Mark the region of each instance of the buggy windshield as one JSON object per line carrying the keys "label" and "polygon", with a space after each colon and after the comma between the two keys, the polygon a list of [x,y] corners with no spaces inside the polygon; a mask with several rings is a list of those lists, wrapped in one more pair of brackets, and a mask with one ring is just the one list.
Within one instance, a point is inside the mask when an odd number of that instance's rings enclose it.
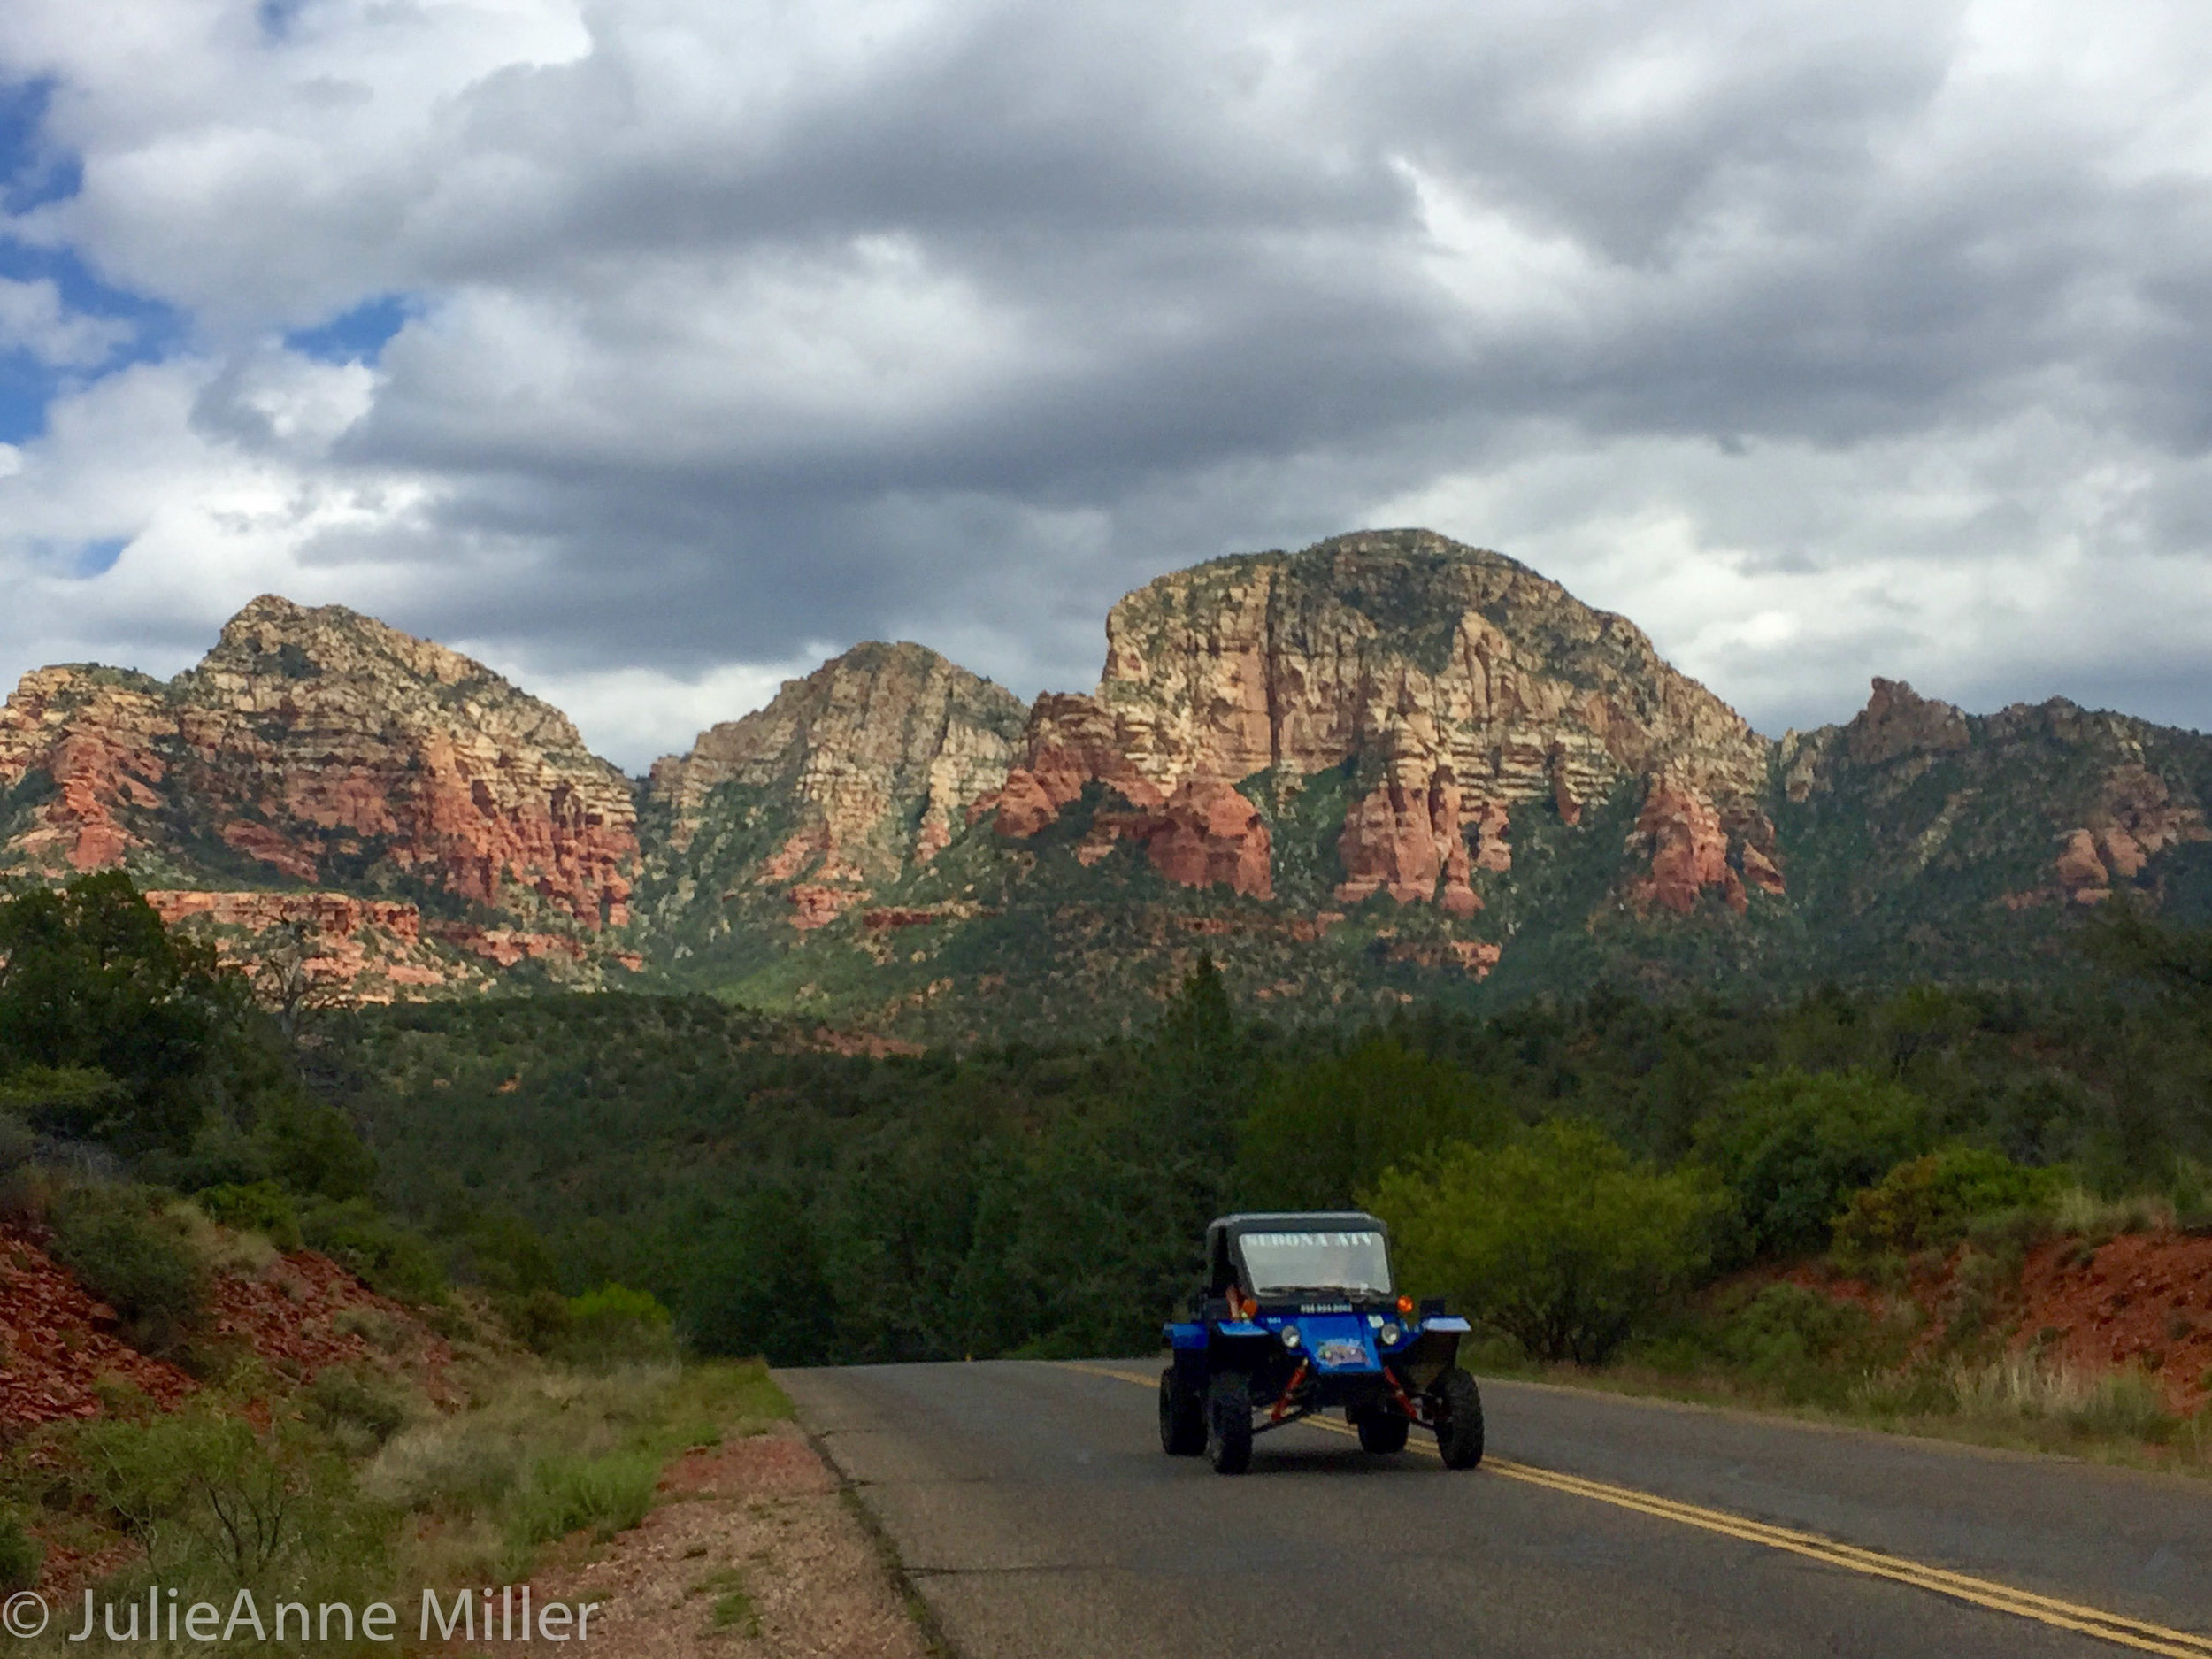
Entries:
{"label": "buggy windshield", "polygon": [[1237,1241],[1256,1295],[1296,1290],[1359,1291],[1387,1295],[1393,1288],[1383,1234],[1373,1230],[1248,1232],[1240,1235]]}

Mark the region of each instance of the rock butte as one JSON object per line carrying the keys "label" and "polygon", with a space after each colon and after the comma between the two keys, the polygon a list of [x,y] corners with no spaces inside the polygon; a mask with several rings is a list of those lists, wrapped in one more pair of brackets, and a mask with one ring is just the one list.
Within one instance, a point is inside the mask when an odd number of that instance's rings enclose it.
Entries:
{"label": "rock butte", "polygon": [[[124,865],[170,917],[241,956],[312,937],[310,972],[369,998],[475,985],[527,962],[574,984],[610,983],[718,950],[746,974],[776,953],[856,950],[886,985],[868,1017],[889,1022],[1035,973],[1048,982],[1100,938],[1179,964],[1200,937],[1279,942],[1483,978],[1510,951],[1532,848],[1576,864],[1579,910],[1552,928],[1793,915],[1800,936],[1865,914],[1876,883],[1912,883],[1926,870],[1999,870],[1956,902],[2003,915],[2093,903],[2125,887],[2155,899],[2181,849],[2205,839],[2212,749],[2200,737],[2055,702],[1974,717],[1885,679],[1853,721],[1771,742],[1658,654],[1642,632],[1503,556],[1409,529],[1342,535],[1304,550],[1222,557],[1151,581],[1112,607],[1094,689],[1023,701],[918,644],[860,644],[633,781],[588,753],[567,718],[468,658],[345,610],[259,598],[237,614],[202,664],[166,684],[127,671],[71,664],[27,673],[0,713],[0,869],[47,878]],[[992,931],[1028,943],[971,953],[967,979],[930,966],[948,941]],[[1295,961],[1276,955],[1267,996],[1299,995]],[[1847,846],[1850,869],[1806,861],[1819,846]],[[776,995],[813,995],[808,967]]]}
{"label": "rock butte", "polygon": [[1367,787],[1348,812],[1337,846],[1347,875],[1336,895],[1349,904],[1382,891],[1402,902],[1433,901],[1462,918],[1481,908],[1471,874],[1509,871],[1512,815],[1540,806],[1574,825],[1585,803],[1634,779],[1647,789],[1646,900],[1685,910],[1707,889],[1740,902],[1745,883],[1780,893],[1772,826],[1760,809],[1769,745],[1709,691],[1668,666],[1632,624],[1588,607],[1515,561],[1419,530],[1340,536],[1302,552],[1224,558],[1156,580],[1112,608],[1104,676],[1092,695],[1041,697],[1033,711],[1025,753],[995,802],[998,833],[1014,840],[1033,836],[1094,781],[1130,804],[1111,831],[1143,844],[1155,867],[1179,882],[1219,882],[1261,899],[1271,894],[1270,831],[1238,786],[1265,773],[1281,786],[1352,762]]}

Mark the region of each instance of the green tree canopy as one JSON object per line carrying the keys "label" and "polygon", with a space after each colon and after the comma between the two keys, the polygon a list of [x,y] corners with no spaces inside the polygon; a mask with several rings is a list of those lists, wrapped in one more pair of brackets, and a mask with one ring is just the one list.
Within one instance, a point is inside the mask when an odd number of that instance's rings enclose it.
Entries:
{"label": "green tree canopy", "polygon": [[1451,1141],[1493,1144],[1505,1138],[1514,1121],[1498,1090],[1482,1083],[1458,1064],[1410,1052],[1390,1035],[1371,1035],[1347,1051],[1278,1070],[1240,1127],[1238,1191],[1258,1208],[1323,1209],[1342,1206],[1391,1167],[1404,1164]]}
{"label": "green tree canopy", "polygon": [[173,939],[125,874],[109,872],[81,877],[63,890],[33,889],[0,905],[0,1075],[35,1067],[48,1079],[61,1072],[100,1071],[117,1081],[119,1091],[50,1089],[41,1126],[71,1135],[96,1135],[135,1148],[186,1145],[198,1124],[206,1099],[202,1082],[222,988],[211,949]]}
{"label": "green tree canopy", "polygon": [[1385,1173],[1365,1201],[1392,1228],[1400,1278],[1418,1293],[1441,1292],[1473,1316],[1511,1334],[1534,1356],[1600,1363],[1671,1294],[1691,1286],[1711,1263],[1713,1226],[1727,1201],[1694,1166],[1670,1173],[1634,1161],[1594,1125],[1555,1118],[1494,1149],[1453,1145],[1419,1166]]}
{"label": "green tree canopy", "polygon": [[1793,1068],[1757,1073],[1732,1089],[1721,1108],[1699,1124],[1696,1149],[1734,1192],[1750,1248],[1762,1256],[1784,1256],[1816,1251],[1828,1245],[1832,1223],[1850,1194],[1879,1180],[1893,1166],[1924,1149],[1930,1138],[1927,1110],[1920,1097],[1902,1086],[1864,1070],[1809,1073]]}

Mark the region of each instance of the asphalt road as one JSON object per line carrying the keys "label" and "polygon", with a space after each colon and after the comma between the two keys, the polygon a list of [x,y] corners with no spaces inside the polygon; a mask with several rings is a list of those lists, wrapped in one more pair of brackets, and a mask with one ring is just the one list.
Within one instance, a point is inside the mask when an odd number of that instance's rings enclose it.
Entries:
{"label": "asphalt road", "polygon": [[886,1533],[958,1659],[1130,1659],[1216,1655],[1781,1655],[2017,1659],[2147,1651],[2212,1659],[2212,1486],[2200,1482],[1524,1384],[1484,1382],[1490,1456],[1478,1471],[1446,1471],[1423,1442],[1394,1458],[1368,1456],[1345,1434],[1299,1425],[1261,1437],[1250,1474],[1233,1479],[1159,1452],[1151,1382],[1158,1362],[1118,1361],[1089,1367],[1002,1363],[780,1372],[799,1413]]}

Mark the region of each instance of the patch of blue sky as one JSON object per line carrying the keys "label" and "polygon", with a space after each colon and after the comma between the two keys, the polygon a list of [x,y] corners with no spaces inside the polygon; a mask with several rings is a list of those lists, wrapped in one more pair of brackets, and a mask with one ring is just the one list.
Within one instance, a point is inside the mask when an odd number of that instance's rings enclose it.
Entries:
{"label": "patch of blue sky", "polygon": [[55,88],[50,77],[11,83],[0,82],[0,209],[12,215],[75,195],[82,184],[81,158],[48,142],[42,128]]}
{"label": "patch of blue sky", "polygon": [[50,575],[89,581],[114,568],[129,542],[128,537],[107,537],[89,540],[38,538],[32,541],[26,549],[31,566]]}
{"label": "patch of blue sky", "polygon": [[[58,366],[42,363],[27,351],[0,345],[0,442],[20,442],[45,430],[47,411],[55,396],[90,378],[134,363],[161,359],[178,347],[188,330],[184,314],[157,301],[111,287],[99,279],[72,249],[44,247],[0,233],[0,277],[19,281],[50,280],[68,312],[120,320],[129,325],[129,337],[103,363]],[[55,89],[50,78],[0,84],[0,209],[13,216],[74,195],[81,185],[79,157],[50,143],[43,127]]]}
{"label": "patch of blue sky", "polygon": [[419,301],[406,294],[386,294],[364,302],[317,327],[288,333],[285,343],[290,349],[323,363],[376,363],[384,347],[419,310]]}

